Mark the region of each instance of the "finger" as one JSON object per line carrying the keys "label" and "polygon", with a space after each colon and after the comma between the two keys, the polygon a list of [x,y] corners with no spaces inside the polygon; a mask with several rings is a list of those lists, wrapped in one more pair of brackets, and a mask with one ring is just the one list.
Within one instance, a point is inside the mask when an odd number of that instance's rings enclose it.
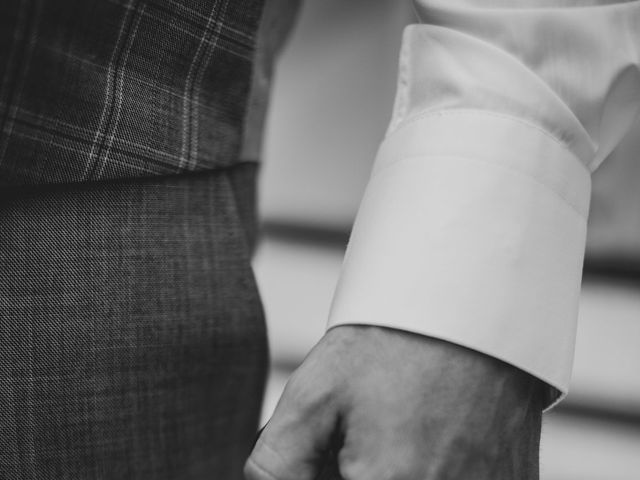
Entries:
{"label": "finger", "polygon": [[316,480],[344,480],[339,470],[338,457],[337,453],[340,447],[332,447],[329,451],[322,463],[321,470]]}
{"label": "finger", "polygon": [[272,417],[257,441],[253,451],[245,465],[245,475],[247,480],[315,480],[320,472],[320,468],[336,424],[337,410],[331,407],[331,402],[324,401],[323,396],[312,382],[291,380],[285,389]]}
{"label": "finger", "polygon": [[395,424],[389,420],[390,415],[381,415],[384,409],[378,410],[378,415],[372,410],[366,413],[359,410],[368,410],[367,405],[362,405],[358,410],[350,415],[345,426],[345,441],[338,454],[338,461],[339,471],[345,479],[354,480],[380,480],[385,479],[410,480],[432,478],[427,475],[428,458],[424,456],[428,451],[417,426],[407,423],[400,425]]}

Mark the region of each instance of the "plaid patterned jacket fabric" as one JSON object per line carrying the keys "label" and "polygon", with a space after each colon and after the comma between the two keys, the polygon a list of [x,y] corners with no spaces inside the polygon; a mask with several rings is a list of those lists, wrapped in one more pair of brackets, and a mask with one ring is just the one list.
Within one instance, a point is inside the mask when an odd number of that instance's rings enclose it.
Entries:
{"label": "plaid patterned jacket fabric", "polygon": [[262,0],[3,0],[0,5],[0,187],[166,175],[225,167],[238,161],[243,122],[250,85],[255,38],[262,7]]}
{"label": "plaid patterned jacket fabric", "polygon": [[243,479],[242,468],[255,435],[268,363],[264,313],[249,261],[255,233],[255,162],[244,161],[240,153],[253,70],[255,41],[263,0],[0,0],[0,331],[0,479]]}

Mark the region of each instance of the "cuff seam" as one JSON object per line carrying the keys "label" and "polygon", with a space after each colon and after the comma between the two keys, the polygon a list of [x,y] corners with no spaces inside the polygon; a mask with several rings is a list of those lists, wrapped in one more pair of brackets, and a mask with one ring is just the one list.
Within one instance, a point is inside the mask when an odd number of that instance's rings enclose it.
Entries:
{"label": "cuff seam", "polygon": [[[423,111],[412,115],[400,121],[393,129],[389,131],[385,138],[388,138],[404,128],[424,118],[442,116],[466,115],[485,116],[489,116],[513,121],[537,131],[564,149],[577,159],[586,172],[591,172],[587,166],[590,162],[590,159],[582,159],[567,143],[543,128],[536,124],[521,118],[499,112],[489,110],[473,109],[464,109],[456,108],[454,109],[436,109]],[[595,155],[595,150],[593,150],[591,155]]]}
{"label": "cuff seam", "polygon": [[457,155],[429,154],[422,154],[410,155],[396,160],[374,171],[371,176],[370,181],[378,176],[385,171],[406,161],[410,161],[426,157],[432,157],[458,159],[462,159],[470,161],[476,161],[517,174],[522,177],[533,181],[557,197],[561,200],[586,222],[587,220],[587,214],[581,211],[580,208],[560,193],[533,175],[519,169],[510,167],[501,163],[493,162],[483,158],[477,157]]}

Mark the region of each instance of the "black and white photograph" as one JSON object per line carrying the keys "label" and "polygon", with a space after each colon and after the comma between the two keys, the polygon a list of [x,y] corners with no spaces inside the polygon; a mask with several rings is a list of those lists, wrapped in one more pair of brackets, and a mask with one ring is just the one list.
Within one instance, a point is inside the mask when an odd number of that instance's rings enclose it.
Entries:
{"label": "black and white photograph", "polygon": [[640,480],[640,0],[0,0],[0,480]]}

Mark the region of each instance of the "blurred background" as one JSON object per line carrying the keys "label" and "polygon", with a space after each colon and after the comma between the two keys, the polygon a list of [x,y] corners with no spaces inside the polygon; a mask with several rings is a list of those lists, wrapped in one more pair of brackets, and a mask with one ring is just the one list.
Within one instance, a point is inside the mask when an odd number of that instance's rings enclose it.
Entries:
{"label": "blurred background", "polygon": [[[313,344],[322,336],[349,232],[377,149],[389,120],[394,97],[398,54],[403,26],[414,21],[409,1],[391,0],[305,0],[295,28],[277,64],[263,155],[260,195],[262,238],[253,261],[267,314],[273,363],[262,419],[268,419],[290,372],[297,367]],[[542,480],[640,480],[640,134],[640,126],[595,175],[574,373],[571,392],[567,400],[545,417],[542,440]]]}

